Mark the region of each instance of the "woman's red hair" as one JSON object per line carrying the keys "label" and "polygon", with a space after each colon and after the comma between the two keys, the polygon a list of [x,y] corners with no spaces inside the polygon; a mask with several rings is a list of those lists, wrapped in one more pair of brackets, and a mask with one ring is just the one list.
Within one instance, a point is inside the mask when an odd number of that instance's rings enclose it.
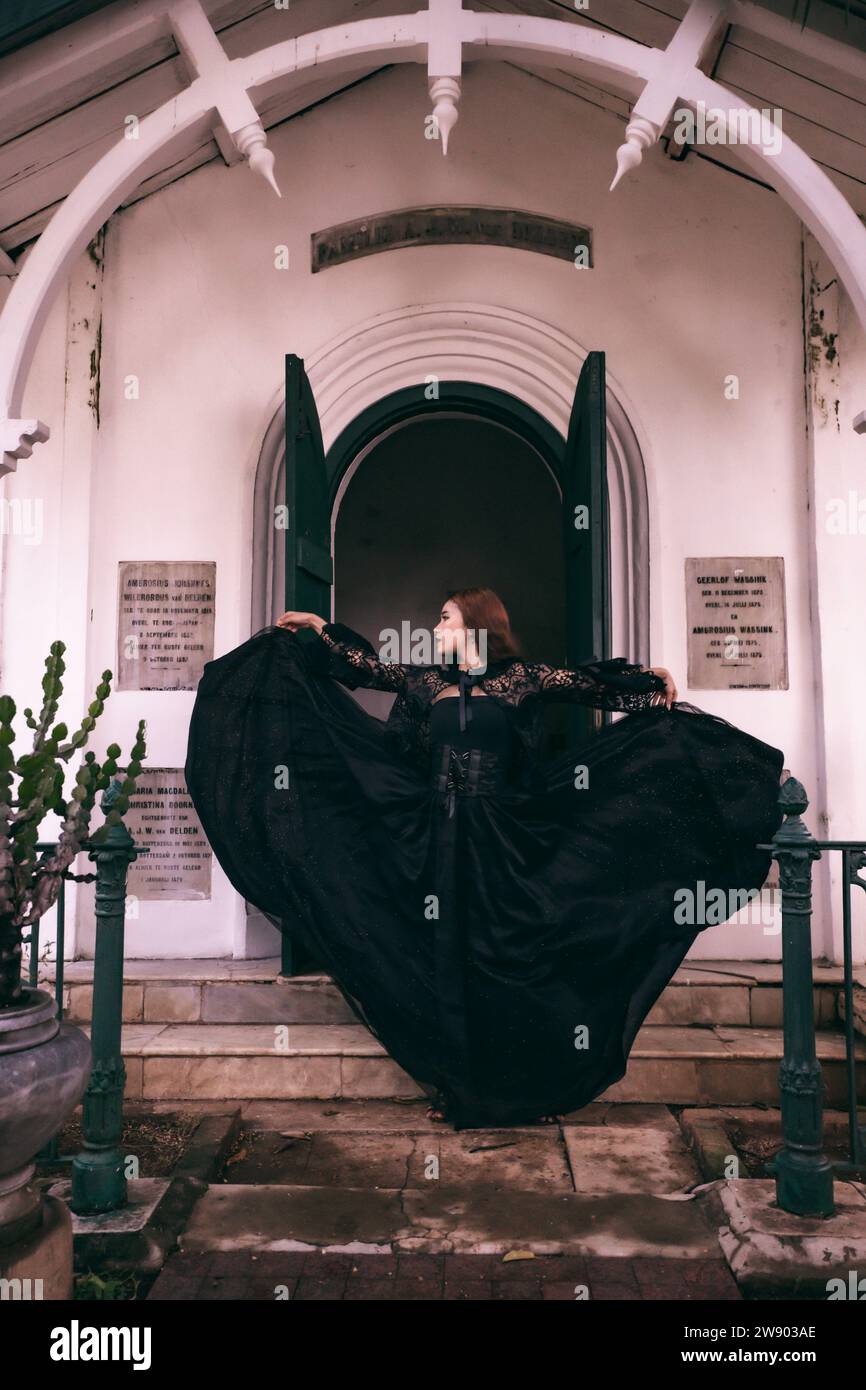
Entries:
{"label": "woman's red hair", "polygon": [[477,633],[485,629],[487,633],[487,662],[519,657],[520,651],[511,629],[509,615],[499,595],[491,589],[483,587],[471,587],[449,591],[447,598],[455,603],[460,609],[465,627]]}

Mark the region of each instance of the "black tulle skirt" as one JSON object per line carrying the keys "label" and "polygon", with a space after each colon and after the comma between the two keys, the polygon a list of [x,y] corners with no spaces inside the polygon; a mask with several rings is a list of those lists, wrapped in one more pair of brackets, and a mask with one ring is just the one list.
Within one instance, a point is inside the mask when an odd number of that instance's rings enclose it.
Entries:
{"label": "black tulle skirt", "polygon": [[[396,757],[384,739],[384,723],[368,714],[337,682],[316,673],[308,645],[283,629],[270,627],[204,668],[190,726],[185,779],[214,854],[237,890],[296,940],[333,979],[356,1015],[427,1094],[441,1096],[454,1127],[527,1121],[587,1105],[625,1074],[630,1047],[643,1020],[707,923],[687,908],[722,890],[734,906],[763,885],[772,861],[765,845],[782,822],[777,802],[783,753],[717,717],[683,704],[628,715],[547,764],[533,794],[458,796],[450,816],[430,779]],[[585,787],[575,788],[575,766],[586,766]]]}

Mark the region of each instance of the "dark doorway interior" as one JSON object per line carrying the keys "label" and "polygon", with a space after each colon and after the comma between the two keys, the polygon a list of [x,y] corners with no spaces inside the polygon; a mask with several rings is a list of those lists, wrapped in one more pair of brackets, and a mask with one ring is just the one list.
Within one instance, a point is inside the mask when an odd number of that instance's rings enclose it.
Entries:
{"label": "dark doorway interior", "polygon": [[[481,418],[439,414],[408,421],[369,446],[348,476],[339,501],[334,538],[335,611],[338,619],[362,633],[377,647],[385,628],[434,627],[447,590],[477,585],[490,586],[502,596],[525,655],[531,659],[563,660],[565,649],[561,502],[558,485],[545,462],[528,442],[506,427]],[[375,692],[358,692],[366,708],[382,717],[393,697]]]}

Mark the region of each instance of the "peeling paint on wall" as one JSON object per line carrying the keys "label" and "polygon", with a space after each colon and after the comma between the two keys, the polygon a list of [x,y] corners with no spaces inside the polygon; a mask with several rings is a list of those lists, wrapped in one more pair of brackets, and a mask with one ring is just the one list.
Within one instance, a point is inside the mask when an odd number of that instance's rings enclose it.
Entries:
{"label": "peeling paint on wall", "polygon": [[87,254],[93,262],[98,272],[101,272],[104,260],[104,241],[105,225],[99,229],[96,235],[87,246]]}
{"label": "peeling paint on wall", "polygon": [[[100,425],[100,385],[102,338],[102,315],[100,314],[96,327],[94,345],[90,352],[89,387],[88,403],[94,414],[97,430]],[[105,226],[102,226],[87,247],[87,253],[95,268],[95,278],[90,283],[92,288],[96,290],[102,275],[104,266],[104,254]],[[83,321],[85,328],[90,326],[86,317]]]}
{"label": "peeling paint on wall", "polygon": [[102,335],[102,316],[100,315],[96,332],[95,346],[90,353],[90,377],[89,404],[95,415],[97,430],[100,424],[100,382]]}
{"label": "peeling paint on wall", "polygon": [[835,276],[823,286],[819,281],[814,263],[809,264],[809,282],[806,290],[807,366],[814,406],[823,424],[833,421],[838,433],[840,429],[839,409],[840,405],[838,332],[833,330],[837,316],[837,295],[827,299],[828,293],[838,286]]}

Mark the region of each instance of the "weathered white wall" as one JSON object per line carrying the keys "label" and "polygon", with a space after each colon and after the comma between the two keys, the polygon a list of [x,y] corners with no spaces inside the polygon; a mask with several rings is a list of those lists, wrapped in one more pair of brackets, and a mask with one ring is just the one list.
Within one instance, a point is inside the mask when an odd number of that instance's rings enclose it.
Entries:
{"label": "weathered white wall", "polygon": [[[24,411],[50,421],[53,437],[10,483],[28,488],[37,472],[54,509],[53,527],[74,525],[75,544],[90,556],[87,686],[115,662],[116,564],[125,559],[217,559],[216,653],[231,649],[249,635],[253,479],[259,447],[281,385],[285,351],[310,358],[336,335],[388,308],[465,300],[526,312],[607,353],[608,367],[639,437],[648,472],[651,538],[651,660],[672,668],[687,699],[683,559],[688,555],[785,555],[787,578],[790,690],[782,692],[694,692],[693,700],[785,750],[786,764],[813,791],[819,755],[809,589],[810,527],[803,361],[800,225],[778,197],[694,157],[678,164],[651,150],[639,174],[607,193],[623,128],[617,119],[509,66],[475,64],[466,72],[460,117],[447,158],[422,133],[429,106],[422,69],[395,68],[269,133],[284,198],[278,198],[244,166],[210,165],[111,219],[106,240],[99,429],[94,437],[91,526],[60,486],[64,314],[56,307],[32,372]],[[583,222],[593,228],[595,267],[582,272],[561,261],[502,248],[422,247],[376,255],[310,275],[309,234],[333,223],[420,202],[508,205]],[[5,614],[6,677],[14,692],[35,689],[41,654],[55,631],[62,577],[48,539],[41,554],[11,545]],[[221,955],[243,950],[243,906],[216,866],[212,903],[145,904],[127,931],[129,955]],[[102,722],[103,744],[115,736],[127,750],[138,716],[147,717],[150,762],[182,767],[192,693],[114,694]],[[775,958],[780,939],[754,926],[707,929],[694,955]],[[67,388],[81,410],[89,383],[79,372]],[[740,377],[740,399],[726,400],[723,383],[731,373]],[[836,767],[835,804],[854,808]],[[290,270],[275,269],[275,247],[290,247]],[[128,400],[124,383],[135,376],[140,396]],[[863,440],[845,439],[852,462]],[[816,952],[830,944],[818,922]],[[865,833],[865,813],[848,831]],[[85,920],[78,946],[89,946]]]}
{"label": "weathered white wall", "polygon": [[[28,383],[26,404],[37,401],[53,427],[42,456],[27,460],[2,480],[3,511],[2,554],[2,628],[0,632],[0,683],[16,702],[14,750],[18,756],[33,745],[23,712],[29,706],[38,716],[43,701],[42,682],[45,660],[54,641],[64,642],[61,702],[57,713],[72,734],[79,726],[92,699],[96,682],[88,688],[91,661],[89,589],[92,461],[96,433],[95,386],[98,363],[93,351],[98,334],[101,288],[101,235],[79,262],[65,288],[53,304]],[[86,912],[92,904],[93,889],[66,883],[67,956],[75,950],[78,894]],[[43,961],[56,959],[55,933],[56,911],[50,912],[40,925],[40,956]],[[41,827],[42,838],[56,838],[60,821],[48,816]],[[111,739],[100,729],[89,745],[103,751]],[[79,863],[78,872],[92,871],[92,863]],[[10,285],[6,280],[0,293],[4,301]]]}
{"label": "weathered white wall", "polygon": [[[850,429],[866,370],[866,339],[847,296],[841,290],[833,270],[809,234],[803,237],[803,272],[807,346],[808,504],[813,523],[810,560],[812,573],[810,617],[816,674],[817,767],[813,801],[806,819],[817,839],[862,840],[866,823],[866,726],[863,719],[863,617],[866,588],[866,438]],[[841,901],[842,891],[841,854],[834,853],[821,865],[820,890],[829,897],[831,922],[825,946],[833,959],[842,959]],[[862,959],[866,950],[866,903],[862,892],[855,890],[852,906],[855,959]]]}

